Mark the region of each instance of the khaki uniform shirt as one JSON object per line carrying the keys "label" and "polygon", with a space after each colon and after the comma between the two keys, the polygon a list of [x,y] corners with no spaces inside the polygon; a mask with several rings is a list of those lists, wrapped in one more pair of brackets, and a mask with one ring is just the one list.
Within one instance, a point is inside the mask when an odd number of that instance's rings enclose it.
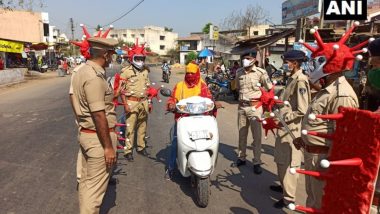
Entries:
{"label": "khaki uniform shirt", "polygon": [[122,72],[120,76],[123,79],[121,89],[124,94],[128,97],[131,96],[135,97],[142,98],[146,97],[146,92],[147,88],[150,84],[150,81],[148,75],[148,71],[149,70],[145,69],[141,71],[138,71],[131,65],[128,66],[122,69]]}
{"label": "khaki uniform shirt", "polygon": [[72,85],[73,79],[77,71],[85,65],[84,63],[81,64],[75,67],[73,71],[72,70],[71,79],[69,91],[69,95],[72,95],[73,93],[73,87]]}
{"label": "khaki uniform shirt", "polygon": [[115,108],[113,102],[113,89],[109,83],[106,80],[105,70],[100,66],[93,62],[88,60],[85,65],[78,70],[73,78],[72,84],[73,90],[73,102],[74,108],[79,120],[78,122],[80,127],[88,129],[95,130],[95,125],[93,120],[91,116],[91,112],[105,111],[106,116],[108,123],[109,128],[113,128],[116,123],[116,115]]}
{"label": "khaki uniform shirt", "polygon": [[[358,108],[359,106],[358,99],[353,89],[344,76],[340,76],[336,81],[332,83],[328,86],[317,93],[311,103],[306,114],[303,119],[302,124],[302,130],[314,131],[318,132],[331,134],[334,132],[335,124],[334,120],[325,120],[317,118],[316,120],[309,120],[308,115],[312,113],[317,115],[320,114],[331,114],[338,113],[338,106],[351,107]],[[320,137],[308,135],[302,135],[302,140],[308,145],[331,146],[331,140],[325,139]]]}
{"label": "khaki uniform shirt", "polygon": [[262,93],[261,92],[259,88],[261,88],[256,84],[260,83],[262,87],[263,87],[268,90],[272,88],[272,84],[269,77],[264,69],[254,66],[251,71],[247,73],[244,69],[245,68],[240,68],[237,72],[237,88],[239,91],[239,100],[242,101],[249,101],[253,99],[258,99],[260,98]]}
{"label": "khaki uniform shirt", "polygon": [[[302,119],[307,112],[308,106],[311,100],[310,89],[308,77],[302,73],[302,70],[299,70],[292,75],[288,80],[287,84],[285,88],[280,95],[280,99],[284,101],[288,101],[290,104],[290,106],[284,106],[280,111],[283,116],[284,121],[288,124],[289,129],[291,130],[295,137],[301,137],[301,125]],[[274,155],[276,163],[283,164],[291,162],[291,166],[300,166],[301,162],[302,154],[300,150],[298,150],[294,147],[293,140],[289,133],[283,128],[277,130],[277,136],[275,144],[275,153]]]}

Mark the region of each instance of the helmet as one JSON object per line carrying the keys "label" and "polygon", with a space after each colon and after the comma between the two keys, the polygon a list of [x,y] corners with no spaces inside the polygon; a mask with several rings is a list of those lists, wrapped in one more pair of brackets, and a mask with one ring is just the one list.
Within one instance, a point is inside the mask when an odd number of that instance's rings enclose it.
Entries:
{"label": "helmet", "polygon": [[139,46],[138,41],[138,39],[136,39],[136,43],[130,48],[128,50],[128,59],[131,64],[137,69],[140,70],[144,67],[144,63],[147,53],[145,49],[145,44]]}
{"label": "helmet", "polygon": [[314,83],[321,78],[330,74],[342,72],[346,70],[351,70],[353,66],[355,59],[359,60],[363,59],[361,55],[355,56],[356,54],[368,52],[366,48],[358,50],[368,44],[370,40],[361,43],[351,48],[345,45],[345,43],[349,38],[355,27],[359,25],[359,22],[355,22],[355,24],[343,35],[341,39],[337,42],[324,43],[321,37],[318,32],[317,26],[310,30],[317,42],[319,48],[315,48],[306,43],[302,40],[298,41],[302,44],[312,52],[312,61],[307,64],[311,65],[309,71],[309,76],[313,78]]}

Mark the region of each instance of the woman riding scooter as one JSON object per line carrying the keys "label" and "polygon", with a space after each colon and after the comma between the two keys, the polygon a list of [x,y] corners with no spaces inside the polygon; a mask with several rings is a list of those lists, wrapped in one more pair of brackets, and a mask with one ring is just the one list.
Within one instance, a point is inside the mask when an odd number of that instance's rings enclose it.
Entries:
{"label": "woman riding scooter", "polygon": [[[184,81],[177,83],[172,92],[172,94],[167,103],[167,107],[168,111],[174,112],[176,103],[181,100],[194,96],[206,97],[212,99],[212,95],[208,88],[206,83],[201,79],[200,74],[200,70],[197,64],[190,62],[186,67],[186,72],[185,76]],[[174,125],[174,134],[168,159],[167,168],[165,178],[170,181],[172,178],[175,166],[177,151],[177,134],[176,125]],[[175,120],[177,121],[181,115],[177,113],[175,115]],[[219,103],[215,102],[215,105],[217,108],[222,106]]]}

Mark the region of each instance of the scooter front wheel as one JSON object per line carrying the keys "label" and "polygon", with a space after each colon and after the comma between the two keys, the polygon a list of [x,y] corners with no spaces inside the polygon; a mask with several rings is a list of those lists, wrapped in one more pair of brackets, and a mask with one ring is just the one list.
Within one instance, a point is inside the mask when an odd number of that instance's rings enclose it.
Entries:
{"label": "scooter front wheel", "polygon": [[208,206],[210,191],[209,178],[201,178],[196,176],[196,197],[198,206],[204,208]]}

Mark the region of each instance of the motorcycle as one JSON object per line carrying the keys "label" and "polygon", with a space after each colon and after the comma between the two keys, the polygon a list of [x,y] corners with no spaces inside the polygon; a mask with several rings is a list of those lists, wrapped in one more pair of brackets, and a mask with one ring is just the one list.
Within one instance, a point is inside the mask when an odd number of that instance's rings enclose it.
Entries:
{"label": "motorcycle", "polygon": [[231,82],[236,78],[231,76],[230,77],[228,70],[223,72],[215,74],[212,77],[208,76],[205,79],[207,85],[213,96],[215,100],[218,100],[219,96],[222,95],[226,96],[227,95],[233,95],[235,100],[238,99],[238,94],[236,90],[232,90],[231,86]]}
{"label": "motorcycle", "polygon": [[[181,116],[176,123],[177,129],[177,157],[176,161],[178,169],[183,177],[191,177],[191,181],[192,187],[195,187],[196,197],[197,204],[201,207],[205,207],[208,205],[210,192],[210,176],[214,171],[218,155],[219,141],[219,135],[217,122],[212,113],[214,109],[214,102],[210,99],[197,96],[194,96],[189,98],[181,100],[176,104],[176,112],[181,114]],[[167,97],[171,95],[171,91],[168,89],[161,89],[161,94]],[[170,132],[171,141],[174,136],[173,127]]]}
{"label": "motorcycle", "polygon": [[170,68],[169,68],[165,66],[162,68],[163,76],[163,78],[162,76],[164,82],[169,83],[170,75],[171,71],[170,73]]}

